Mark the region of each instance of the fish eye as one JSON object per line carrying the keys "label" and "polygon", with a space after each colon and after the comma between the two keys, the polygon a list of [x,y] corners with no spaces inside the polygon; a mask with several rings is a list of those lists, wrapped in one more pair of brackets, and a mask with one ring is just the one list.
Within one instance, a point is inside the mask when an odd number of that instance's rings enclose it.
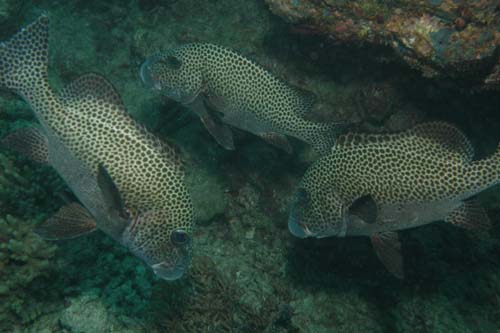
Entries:
{"label": "fish eye", "polygon": [[168,67],[170,69],[172,69],[179,70],[182,64],[181,60],[174,56],[167,56],[165,59],[161,60],[161,64],[162,63]]}
{"label": "fish eye", "polygon": [[181,245],[186,243],[189,239],[187,232],[181,229],[176,229],[178,230],[174,230],[171,234],[171,240],[174,244]]}

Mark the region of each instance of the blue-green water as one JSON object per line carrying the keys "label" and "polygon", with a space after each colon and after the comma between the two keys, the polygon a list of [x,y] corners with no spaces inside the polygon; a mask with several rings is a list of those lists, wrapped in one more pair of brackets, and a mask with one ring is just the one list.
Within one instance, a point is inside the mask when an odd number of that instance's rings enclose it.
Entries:
{"label": "blue-green water", "polygon": [[[473,143],[478,159],[490,155],[500,140],[500,95],[496,86],[486,88],[478,83],[500,60],[496,51],[478,70],[457,73],[446,64],[438,70],[449,77],[424,78],[421,66],[409,66],[398,53],[367,38],[366,43],[342,41],[321,34],[297,32],[297,26],[273,14],[268,7],[277,1],[227,1],[221,0],[133,1],[5,1],[0,4],[1,40],[6,40],[43,13],[50,17],[49,82],[57,92],[84,72],[98,72],[114,84],[130,114],[156,136],[180,149],[187,171],[186,182],[194,204],[193,261],[184,278],[171,282],[160,280],[143,262],[102,232],[64,241],[46,242],[33,233],[34,227],[48,218],[75,196],[50,166],[41,165],[2,147],[0,157],[0,331],[11,332],[497,332],[500,328],[500,276],[499,191],[496,186],[478,196],[494,225],[488,235],[480,235],[440,222],[400,232],[405,274],[404,281],[393,277],[378,260],[367,237],[298,239],[289,234],[287,225],[292,195],[305,171],[318,158],[307,144],[291,138],[294,154],[289,154],[242,130],[234,130],[235,151],[225,150],[216,143],[195,114],[181,104],[157,94],[142,83],[138,70],[145,59],[156,52],[191,42],[209,42],[226,46],[256,61],[289,84],[314,92],[321,104],[312,117],[326,122],[343,121],[345,131],[397,132],[421,122],[439,120],[457,125]],[[29,105],[10,90],[0,90],[0,137],[36,121]],[[289,2],[306,12],[313,2]],[[344,2],[329,1],[333,5],[344,6]]]}

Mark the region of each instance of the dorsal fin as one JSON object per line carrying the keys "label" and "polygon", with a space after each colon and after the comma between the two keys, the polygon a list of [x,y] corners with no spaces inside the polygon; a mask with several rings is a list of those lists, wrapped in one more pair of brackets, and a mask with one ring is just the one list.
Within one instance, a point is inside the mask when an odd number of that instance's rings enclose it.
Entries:
{"label": "dorsal fin", "polygon": [[455,157],[468,163],[473,160],[474,150],[472,145],[462,132],[452,125],[442,122],[430,122],[428,123],[420,124],[408,130],[399,133],[391,134],[373,134],[349,133],[339,136],[333,149],[361,145],[380,144],[392,142],[400,142],[412,140],[421,147],[425,147],[425,152],[440,157],[452,158]]}
{"label": "dorsal fin", "polygon": [[452,125],[444,122],[430,122],[428,123],[420,124],[408,131],[411,132],[415,135],[426,139],[438,145],[447,152],[456,154],[467,162],[471,162],[474,156],[474,148],[466,136],[459,129]]}
{"label": "dorsal fin", "polygon": [[143,126],[135,122],[127,112],[118,92],[114,87],[107,79],[100,75],[95,73],[88,73],[79,77],[64,88],[60,95],[60,98],[66,110],[73,112],[93,112],[96,108],[100,112],[111,112],[115,115],[119,115],[121,121],[132,123],[139,133],[145,136],[153,145],[159,151],[167,157],[167,159],[178,172],[183,172],[182,165],[180,158],[173,147],[163,142],[151,133]]}
{"label": "dorsal fin", "polygon": [[117,108],[124,112],[126,112],[125,108],[118,93],[112,84],[106,79],[100,75],[95,73],[88,73],[80,76],[62,90],[60,95],[61,101],[65,107],[74,110],[82,110],[82,103],[89,103],[89,106],[97,106],[103,108]]}

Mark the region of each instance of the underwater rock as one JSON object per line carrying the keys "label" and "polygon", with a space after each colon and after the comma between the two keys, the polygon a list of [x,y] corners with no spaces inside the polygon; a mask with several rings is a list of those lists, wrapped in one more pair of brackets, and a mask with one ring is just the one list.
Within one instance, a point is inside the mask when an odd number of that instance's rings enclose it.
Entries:
{"label": "underwater rock", "polygon": [[364,131],[373,133],[380,132],[395,132],[404,130],[414,126],[424,119],[425,113],[413,105],[404,100],[403,95],[397,90],[398,82],[383,81],[385,82],[371,82],[364,84],[357,89],[354,100],[355,101],[356,109],[360,119],[360,128]]}
{"label": "underwater rock", "polygon": [[86,296],[82,296],[82,297],[72,300],[70,306],[63,311],[60,318],[60,325],[72,332],[78,333],[91,332],[107,332],[109,317],[106,307],[96,297]]}
{"label": "underwater rock", "polygon": [[138,328],[126,327],[118,322],[117,320],[97,295],[84,295],[80,297],[72,299],[70,305],[60,313],[59,325],[63,328],[73,333],[106,332],[114,332],[129,333],[138,332]]}
{"label": "underwater rock", "polygon": [[292,31],[305,35],[320,35],[326,37],[333,42],[384,45],[391,47],[400,58],[410,66],[419,70],[426,77],[435,78],[450,77],[471,82],[483,88],[490,87],[498,87],[500,83],[498,68],[500,63],[500,58],[496,50],[500,42],[500,13],[497,0],[471,1],[459,2],[451,0],[434,1],[412,0],[398,1],[395,8],[393,2],[371,1],[356,2],[352,1],[275,0],[266,0],[272,12],[293,24]]}
{"label": "underwater rock", "polygon": [[201,222],[206,222],[211,220],[218,215],[223,214],[227,204],[226,197],[219,178],[208,170],[201,168],[197,168],[190,171],[186,177],[186,182],[188,185],[193,203],[195,215],[195,220]]}

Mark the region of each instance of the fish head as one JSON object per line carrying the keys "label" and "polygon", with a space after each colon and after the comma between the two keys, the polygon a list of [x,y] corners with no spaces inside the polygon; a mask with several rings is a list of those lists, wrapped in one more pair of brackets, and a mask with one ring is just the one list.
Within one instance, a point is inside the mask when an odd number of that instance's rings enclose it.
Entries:
{"label": "fish head", "polygon": [[178,279],[182,277],[190,264],[192,257],[192,247],[191,224],[186,213],[185,219],[179,219],[180,215],[168,210],[150,210],[148,211],[131,214],[132,217],[128,226],[124,232],[122,242],[133,254],[140,258],[153,269],[154,273],[162,279],[170,281]]}
{"label": "fish head", "polygon": [[335,192],[318,191],[310,189],[300,188],[295,192],[291,205],[288,223],[289,231],[295,236],[301,238],[315,237],[320,238],[332,236],[336,236],[340,237],[345,236],[346,224],[344,210],[341,200]]}
{"label": "fish head", "polygon": [[196,61],[192,61],[188,55],[180,49],[173,49],[164,53],[155,54],[147,59],[142,65],[140,71],[140,76],[143,82],[148,86],[160,92],[169,98],[181,103],[187,104],[193,101],[198,95],[202,88],[202,77],[201,70],[196,67]]}

